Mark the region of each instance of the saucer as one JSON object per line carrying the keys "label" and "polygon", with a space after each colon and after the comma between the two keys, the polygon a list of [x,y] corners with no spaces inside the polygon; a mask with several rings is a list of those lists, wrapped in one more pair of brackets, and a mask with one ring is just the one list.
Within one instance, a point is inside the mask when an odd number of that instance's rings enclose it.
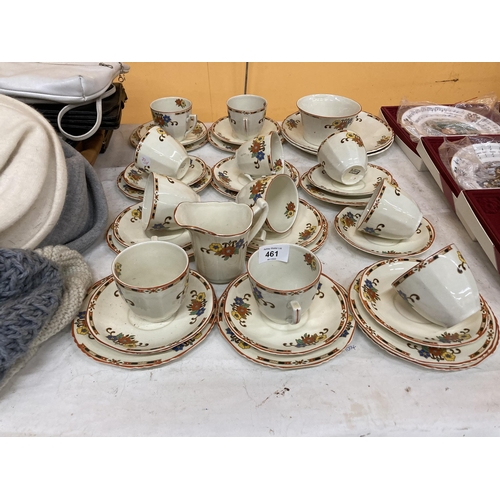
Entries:
{"label": "saucer", "polygon": [[426,368],[451,371],[469,368],[476,365],[494,352],[498,344],[499,332],[495,317],[487,304],[486,305],[489,312],[488,329],[484,336],[474,342],[464,346],[456,347],[431,347],[410,342],[391,332],[379,324],[366,312],[359,295],[359,287],[360,279],[365,270],[361,270],[356,277],[349,288],[349,304],[358,326],[373,342],[391,355]]}
{"label": "saucer", "polygon": [[391,283],[419,262],[418,260],[405,258],[396,258],[379,262],[366,268],[360,279],[361,286],[359,292],[361,302],[369,315],[382,326],[404,339],[420,344],[433,347],[460,347],[476,341],[486,332],[488,324],[484,299],[481,297],[481,310],[454,326],[447,328],[431,322],[416,312],[398,293]]}
{"label": "saucer", "polygon": [[[248,176],[241,171],[237,163],[236,156],[221,159],[213,168],[213,174],[214,178],[219,185],[237,193],[247,184],[258,177]],[[299,174],[296,168],[286,160],[283,173],[290,176],[297,186],[299,186]]]}
{"label": "saucer", "polygon": [[[348,314],[348,320],[344,330],[337,339],[330,344],[320,348],[309,354],[302,354],[278,355],[271,353],[265,353],[255,348],[238,338],[228,326],[225,320],[223,311],[227,293],[223,293],[219,301],[219,310],[217,318],[217,322],[219,330],[225,340],[241,355],[247,359],[260,365],[284,370],[289,369],[293,369],[306,368],[320,365],[334,358],[344,350],[349,344],[353,337],[356,325],[350,312]],[[339,285],[346,300],[347,296],[344,289]]]}
{"label": "saucer", "polygon": [[307,179],[316,187],[326,192],[343,196],[349,196],[353,197],[362,196],[370,196],[375,190],[378,185],[384,178],[390,182],[394,181],[392,175],[385,169],[374,164],[368,163],[366,174],[361,181],[351,185],[347,185],[337,182],[328,176],[323,167],[319,164],[312,167],[307,173]]}
{"label": "saucer", "polygon": [[228,188],[218,182],[213,171],[213,166],[212,168],[212,176],[211,185],[216,191],[224,196],[228,197],[232,199],[235,199],[239,191],[235,191]]}
{"label": "saucer", "polygon": [[188,229],[170,230],[144,230],[141,223],[142,211],[142,206],[140,202],[124,209],[115,219],[112,225],[113,229],[113,234],[117,241],[124,247],[128,247],[136,243],[151,240],[152,237],[157,237],[159,241],[168,241],[184,248],[191,245],[191,238]]}
{"label": "saucer", "polygon": [[[367,154],[372,155],[378,154],[388,149],[394,141],[394,131],[389,127],[387,123],[378,117],[369,113],[361,111],[355,121],[348,128],[357,134],[362,138]],[[283,137],[292,145],[306,152],[313,154],[317,154],[319,147],[312,144],[306,141],[303,136],[303,128],[300,111],[290,115],[283,120],[282,131]]]}
{"label": "saucer", "polygon": [[[142,201],[144,194],[144,189],[136,188],[132,187],[126,182],[124,176],[126,169],[120,173],[117,179],[117,185],[119,190],[129,198],[138,201]],[[211,183],[212,179],[212,171],[206,164],[203,168],[203,173],[200,179],[190,185],[193,190],[198,193],[204,189]],[[129,165],[127,168],[131,166]]]}
{"label": "saucer", "polygon": [[124,171],[121,171],[117,178],[117,187],[126,197],[136,201],[142,201],[143,197],[143,191],[132,187],[124,181]]}
{"label": "saucer", "polygon": [[422,217],[422,222],[414,235],[408,239],[400,240],[391,240],[382,238],[365,233],[356,229],[356,225],[357,221],[363,212],[363,209],[358,209],[351,207],[346,207],[337,214],[334,220],[334,227],[337,232],[347,243],[360,250],[373,255],[386,256],[409,256],[421,254],[429,248],[433,244],[435,237],[435,232],[431,223],[426,219]]}
{"label": "saucer", "polygon": [[127,369],[139,369],[150,368],[163,365],[176,360],[183,356],[206,339],[212,328],[216,319],[216,309],[215,307],[211,318],[203,329],[198,334],[168,350],[154,354],[130,354],[112,349],[98,342],[90,330],[86,321],[86,312],[89,300],[94,291],[101,285],[103,280],[94,284],[89,290],[83,301],[78,314],[72,323],[72,332],[73,340],[81,351],[92,359],[99,362],[116,366]]}
{"label": "saucer", "polygon": [[[149,172],[137,167],[133,161],[127,166],[123,172],[124,182],[133,188],[144,191],[146,184],[147,177],[149,176]],[[206,171],[207,167],[205,162],[200,158],[193,156],[189,156],[190,160],[190,166],[180,181],[187,185],[191,186],[201,180]]]}
{"label": "saucer", "polygon": [[[106,242],[109,248],[118,255],[122,251],[127,247],[121,244],[115,237],[113,233],[113,222],[108,228],[106,234]],[[191,243],[182,247],[187,254],[189,258],[194,258],[194,251]]]}
{"label": "saucer", "polygon": [[[217,120],[211,125],[210,130],[215,137],[223,143],[239,146],[249,139],[242,139],[234,135],[232,128],[227,116]],[[274,131],[281,135],[281,128],[279,124],[273,120],[266,117],[261,131],[257,135],[265,135]]]}
{"label": "saucer", "polygon": [[[326,218],[322,213],[318,211],[320,218],[321,222],[318,230],[313,240],[309,244],[305,245],[300,245],[312,252],[316,252],[326,243],[328,235],[328,228],[329,230],[328,222]],[[258,249],[258,245],[252,246],[249,245],[247,248],[247,259]],[[266,245],[268,240],[266,239]]]}
{"label": "saucer", "polygon": [[[188,151],[199,148],[207,142],[208,131],[206,125],[202,122],[197,122],[197,123],[193,130],[183,139],[179,141],[184,147]],[[130,136],[129,140],[132,146],[136,148],[140,141],[155,124],[154,121],[150,121],[141,125],[134,130]]]}
{"label": "saucer", "polygon": [[278,233],[266,230],[266,238],[264,242],[260,243],[253,239],[247,246],[252,249],[257,249],[263,245],[288,244],[296,244],[302,246],[306,246],[317,238],[322,227],[322,218],[320,212],[313,206],[304,200],[299,198],[299,203],[297,217],[291,229],[285,233]]}
{"label": "saucer", "polygon": [[208,281],[195,271],[190,270],[188,285],[179,310],[171,319],[160,323],[153,323],[131,315],[131,310],[118,292],[112,275],[105,278],[93,293],[89,300],[86,315],[86,321],[90,331],[98,342],[111,349],[129,354],[154,354],[171,349],[179,344],[187,341],[202,331],[209,323],[216,305],[216,296],[212,286]]}
{"label": "saucer", "polygon": [[344,205],[354,207],[359,207],[361,208],[366,207],[372,195],[366,196],[361,196],[357,197],[340,195],[327,192],[320,189],[312,184],[309,180],[306,171],[300,178],[300,187],[306,191],[310,196],[326,203],[337,205]]}
{"label": "saucer", "polygon": [[325,275],[321,275],[317,293],[311,305],[300,322],[296,325],[283,325],[270,321],[261,314],[254,296],[248,274],[244,273],[228,285],[226,299],[223,305],[224,319],[231,330],[238,338],[260,351],[281,355],[309,353],[332,343],[342,334],[346,327],[348,319],[348,311],[346,301],[338,284]]}

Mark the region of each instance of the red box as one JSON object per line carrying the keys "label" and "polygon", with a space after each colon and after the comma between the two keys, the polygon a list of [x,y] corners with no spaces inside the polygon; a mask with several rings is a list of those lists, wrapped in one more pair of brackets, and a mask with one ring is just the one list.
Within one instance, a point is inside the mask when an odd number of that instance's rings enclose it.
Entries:
{"label": "red box", "polygon": [[[416,150],[452,208],[459,218],[472,239],[477,240],[498,272],[500,272],[500,189],[491,189],[463,190],[441,159],[439,153],[439,148],[445,139],[453,142],[462,140],[465,136],[449,136],[445,137],[422,137],[417,145]],[[500,143],[500,135],[482,135],[481,137]]]}

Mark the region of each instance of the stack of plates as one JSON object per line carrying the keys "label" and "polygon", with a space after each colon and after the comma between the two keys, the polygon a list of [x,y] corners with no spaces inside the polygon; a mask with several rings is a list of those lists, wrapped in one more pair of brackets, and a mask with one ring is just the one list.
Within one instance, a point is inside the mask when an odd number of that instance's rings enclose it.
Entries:
{"label": "stack of plates", "polygon": [[422,253],[429,249],[435,240],[435,231],[433,225],[424,217],[419,227],[413,236],[407,239],[397,240],[381,238],[356,229],[357,222],[363,213],[363,209],[348,206],[341,210],[336,216],[333,224],[336,231],[346,242],[355,248],[369,254],[388,257],[407,256],[414,256]]}
{"label": "stack of plates", "polygon": [[108,245],[115,253],[119,253],[124,249],[136,243],[151,240],[152,237],[156,237],[160,241],[167,241],[176,244],[184,249],[190,258],[194,256],[190,234],[187,229],[171,230],[144,230],[141,223],[142,211],[142,204],[138,203],[128,207],[118,214],[114,221],[109,227],[106,234],[106,241]]}
{"label": "stack of plates", "polygon": [[[234,199],[243,186],[250,182],[252,178],[241,171],[237,163],[235,156],[231,156],[220,160],[212,169],[212,179],[211,183],[213,188],[221,194],[230,198]],[[286,161],[283,173],[289,175],[294,181],[297,186],[299,186],[299,172],[293,165]]]}
{"label": "stack of plates", "polygon": [[[147,178],[149,173],[135,166],[135,163],[131,163],[117,176],[117,183],[118,189],[126,196],[131,199],[138,201],[142,201]],[[193,156],[189,156],[191,163],[187,172],[181,180],[184,183],[190,186],[194,191],[199,192],[208,186],[212,180],[212,171],[201,158]]]}
{"label": "stack of plates", "polygon": [[430,322],[414,311],[405,300],[401,298],[391,284],[395,279],[415,265],[419,260],[404,258],[396,258],[378,262],[360,271],[349,288],[349,301],[355,320],[362,331],[377,345],[392,355],[423,367],[432,369],[450,371],[465,369],[475,366],[493,353],[498,345],[499,329],[495,315],[485,300],[481,298],[482,310],[449,329]]}
{"label": "stack of plates", "polygon": [[[235,153],[245,141],[245,140],[239,138],[234,135],[227,116],[216,120],[210,127],[208,131],[208,141],[215,147],[220,150],[231,153]],[[272,119],[266,117],[263,127],[259,135],[264,135],[273,131],[277,132],[282,139],[280,125]]]}
{"label": "stack of plates", "polygon": [[315,165],[302,175],[300,179],[300,186],[311,196],[324,202],[337,205],[347,205],[351,207],[365,207],[370,199],[377,186],[383,179],[387,179],[394,184],[398,184],[393,177],[387,170],[379,166],[369,163],[366,173],[362,180],[353,185],[345,185],[335,181],[329,177],[323,167],[319,164]]}
{"label": "stack of plates", "polygon": [[272,322],[260,314],[256,300],[253,295],[247,272],[228,284],[219,301],[217,321],[220,332],[225,340],[241,355],[251,361],[264,366],[281,369],[295,369],[315,366],[331,360],[343,351],[351,341],[356,326],[348,306],[347,293],[342,287],[326,275],[322,274],[318,291],[310,307],[298,325],[282,325]]}
{"label": "stack of plates", "polygon": [[117,292],[112,275],[97,282],[90,288],[77,316],[72,323],[72,334],[75,342],[82,352],[96,361],[131,369],[148,368],[165,364],[180,358],[202,342],[209,334],[216,319],[217,300],[213,289],[207,280],[191,269],[187,289],[182,306],[172,319],[162,323],[151,323],[145,321],[134,325],[129,318],[129,308]]}
{"label": "stack of plates", "polygon": [[[361,111],[353,123],[349,126],[349,130],[353,131],[362,138],[365,147],[368,155],[371,156],[384,152],[391,146],[394,141],[394,132],[385,121],[374,115]],[[293,146],[305,152],[316,155],[318,151],[318,147],[306,141],[303,136],[303,125],[301,119],[301,113],[298,111],[288,116],[283,122],[282,130],[283,138]]]}
{"label": "stack of plates", "polygon": [[[201,147],[208,142],[208,131],[206,125],[202,122],[198,122],[191,132],[183,139],[180,142],[188,152],[192,151]],[[137,127],[132,133],[129,139],[132,146],[136,148],[140,141],[155,124],[153,120]]]}

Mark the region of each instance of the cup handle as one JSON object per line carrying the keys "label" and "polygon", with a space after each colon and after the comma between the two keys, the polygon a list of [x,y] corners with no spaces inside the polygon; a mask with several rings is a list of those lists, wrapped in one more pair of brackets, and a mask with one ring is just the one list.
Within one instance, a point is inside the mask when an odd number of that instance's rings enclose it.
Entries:
{"label": "cup handle", "polygon": [[297,324],[300,322],[301,318],[301,308],[300,304],[296,301],[291,301],[289,304],[292,310],[292,315],[288,318],[288,322],[291,324]]}
{"label": "cup handle", "polygon": [[192,122],[191,123],[186,131],[185,136],[183,137],[187,137],[189,133],[193,130],[197,123],[197,115],[193,114],[191,114],[188,119],[188,122]]}
{"label": "cup handle", "polygon": [[256,235],[261,229],[265,222],[269,211],[269,206],[267,202],[260,197],[256,202],[251,208],[253,215],[253,219],[252,226],[249,233],[248,237],[248,241],[252,241]]}

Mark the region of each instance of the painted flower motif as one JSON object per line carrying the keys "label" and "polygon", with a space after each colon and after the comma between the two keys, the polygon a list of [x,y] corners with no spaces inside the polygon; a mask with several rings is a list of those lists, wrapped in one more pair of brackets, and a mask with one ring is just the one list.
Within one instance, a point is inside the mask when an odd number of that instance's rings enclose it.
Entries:
{"label": "painted flower motif", "polygon": [[197,293],[195,291],[191,292],[192,296],[191,303],[187,307],[189,311],[190,315],[198,317],[204,314],[206,310],[206,303],[207,305],[206,294],[203,292]]}
{"label": "painted flower motif", "polygon": [[252,288],[252,293],[254,297],[257,301],[261,301],[263,298],[263,296],[260,290],[252,285],[251,290]]}
{"label": "painted flower motif", "polygon": [[366,279],[364,283],[362,288],[363,290],[363,296],[374,305],[376,301],[380,300],[380,298],[378,294],[378,290],[375,286],[374,282],[368,279]]}
{"label": "painted flower motif", "polygon": [[214,252],[216,253],[221,251],[223,247],[222,244],[218,243],[212,243],[209,245],[209,249]]}
{"label": "painted flower motif", "polygon": [[243,297],[235,297],[235,298],[231,306],[232,311],[231,314],[240,324],[243,324],[247,317],[252,314],[250,308],[250,304],[245,301],[246,295]]}
{"label": "painted flower motif", "polygon": [[356,221],[355,217],[353,213],[349,211],[340,219],[341,224],[346,228],[353,227],[356,225]]}
{"label": "painted flower motif", "polygon": [[360,136],[351,131],[347,131],[346,134],[346,139],[354,142],[360,147],[364,147],[364,145]]}
{"label": "painted flower motif", "polygon": [[291,118],[285,122],[285,124],[289,130],[290,130],[294,129],[298,127],[299,120],[296,120]]}
{"label": "painted flower motif", "polygon": [[286,206],[285,209],[285,215],[288,219],[293,217],[295,215],[296,209],[295,205],[294,203],[290,201]]}
{"label": "painted flower motif", "polygon": [[252,153],[258,153],[260,150],[261,152],[263,140],[261,140],[261,137],[256,137],[252,142],[249,148],[249,151]]}
{"label": "painted flower motif", "polygon": [[308,223],[306,227],[303,231],[299,233],[299,241],[304,241],[311,237],[314,232],[315,232],[317,228],[318,227],[309,223]]}
{"label": "painted flower motif", "polygon": [[301,337],[295,340],[295,347],[299,348],[304,347],[315,345],[322,341],[326,339],[326,335],[327,329],[325,329],[323,333],[305,334]]}
{"label": "painted flower motif", "polygon": [[224,172],[218,172],[218,180],[224,184],[228,184],[228,186],[231,182],[231,180],[229,176],[228,175],[227,171],[222,171]]}
{"label": "painted flower motif", "polygon": [[120,277],[122,270],[122,264],[120,263],[116,263],[114,268],[116,276]]}
{"label": "painted flower motif", "polygon": [[145,344],[140,343],[136,340],[134,335],[125,334],[121,333],[117,334],[112,333],[106,336],[106,337],[114,343],[118,345],[123,346],[128,348],[132,348],[143,345]]}
{"label": "painted flower motif", "polygon": [[128,177],[134,181],[137,182],[141,180],[143,171],[138,169],[130,169],[130,171],[128,173]]}
{"label": "painted flower motif", "polygon": [[268,183],[268,180],[259,179],[256,183],[251,186],[249,199],[253,199],[254,203],[258,200],[256,199],[262,198],[262,196]]}
{"label": "painted flower motif", "polygon": [[363,227],[363,231],[369,234],[374,234],[376,233],[376,229],[374,228],[369,227],[365,227],[364,229]]}
{"label": "painted flower motif", "polygon": [[184,99],[177,99],[176,98],[175,103],[178,107],[184,108],[188,105],[187,104]]}
{"label": "painted flower motif", "polygon": [[155,223],[152,228],[152,229],[156,230],[160,230],[165,228],[166,226],[164,224],[160,223]]}
{"label": "painted flower motif", "polygon": [[283,168],[283,161],[280,159],[278,159],[274,162],[273,169],[276,173],[280,172]]}
{"label": "painted flower motif", "polygon": [[309,267],[310,265],[311,270],[316,270],[317,266],[317,262],[313,255],[309,254],[305,254],[304,257],[305,262]]}
{"label": "painted flower motif", "polygon": [[462,342],[471,338],[471,334],[464,332],[459,333],[457,332],[452,333],[446,332],[444,334],[437,337],[441,342],[449,343],[456,342]]}

